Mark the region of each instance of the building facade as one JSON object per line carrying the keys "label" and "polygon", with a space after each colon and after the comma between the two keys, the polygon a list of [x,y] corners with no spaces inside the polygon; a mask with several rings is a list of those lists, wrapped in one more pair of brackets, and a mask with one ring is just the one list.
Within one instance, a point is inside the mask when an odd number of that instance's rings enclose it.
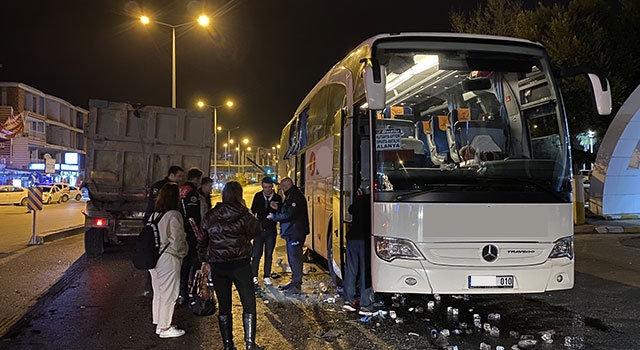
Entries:
{"label": "building facade", "polygon": [[24,124],[23,131],[14,137],[6,139],[0,137],[0,171],[5,174],[2,183],[8,182],[10,177],[21,177],[23,186],[28,185],[32,182],[66,182],[75,185],[82,181],[85,150],[84,127],[88,119],[88,111],[22,83],[0,82],[0,124],[6,121],[9,116],[21,114],[21,119]]}

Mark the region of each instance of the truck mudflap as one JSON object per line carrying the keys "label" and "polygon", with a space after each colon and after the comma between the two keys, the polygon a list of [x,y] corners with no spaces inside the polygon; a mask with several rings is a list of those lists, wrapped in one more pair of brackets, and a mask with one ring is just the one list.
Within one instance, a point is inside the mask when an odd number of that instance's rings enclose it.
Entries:
{"label": "truck mudflap", "polygon": [[89,228],[85,230],[85,252],[88,257],[96,257],[101,255],[104,251],[104,241],[108,234],[108,230],[105,228]]}

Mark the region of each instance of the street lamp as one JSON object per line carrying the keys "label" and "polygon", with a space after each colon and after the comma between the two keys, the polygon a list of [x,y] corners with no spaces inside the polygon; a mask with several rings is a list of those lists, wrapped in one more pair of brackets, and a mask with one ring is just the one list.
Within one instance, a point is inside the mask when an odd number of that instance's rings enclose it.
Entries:
{"label": "street lamp", "polygon": [[589,147],[590,153],[593,153],[593,140],[595,136],[595,132],[591,130],[588,130],[587,134],[589,138]]}
{"label": "street lamp", "polygon": [[274,164],[276,176],[276,181],[278,181],[278,154],[279,150],[281,147],[278,143],[277,145],[272,147],[273,150],[275,150],[275,159]]}
{"label": "street lamp", "polygon": [[[239,163],[242,162],[242,174],[245,175],[245,169],[246,165],[245,154],[246,156],[245,150],[242,150],[242,157],[243,158],[239,158]],[[244,138],[242,141],[242,142],[245,146],[245,147],[249,144],[249,140],[248,138]],[[238,151],[239,157],[240,157],[240,148]]]}
{"label": "street lamp", "polygon": [[[227,151],[229,152],[225,154],[225,159],[228,160],[227,158],[228,156],[231,152],[231,148],[234,142],[234,140],[230,138],[230,135],[231,131],[241,128],[238,126],[236,126],[236,127],[228,129],[227,130],[227,140],[228,146]],[[231,171],[231,162],[228,162],[228,173],[227,175],[228,177]],[[233,156],[232,159],[233,161]]]}
{"label": "street lamp", "polygon": [[158,21],[152,20],[147,16],[144,15],[140,17],[140,21],[145,25],[146,25],[152,22],[160,25],[168,27],[172,29],[172,108],[176,108],[176,28],[182,27],[188,25],[198,22],[202,26],[207,27],[210,21],[206,15],[202,15],[195,21],[193,21],[176,25],[173,25]]}
{"label": "street lamp", "polygon": [[207,107],[213,111],[214,127],[214,139],[213,141],[214,145],[213,149],[214,171],[214,178],[217,183],[217,133],[219,129],[217,125],[217,108],[221,107],[226,106],[230,108],[233,106],[233,102],[229,100],[227,102],[221,105],[215,106],[205,104],[203,101],[198,101],[197,104],[199,108]]}

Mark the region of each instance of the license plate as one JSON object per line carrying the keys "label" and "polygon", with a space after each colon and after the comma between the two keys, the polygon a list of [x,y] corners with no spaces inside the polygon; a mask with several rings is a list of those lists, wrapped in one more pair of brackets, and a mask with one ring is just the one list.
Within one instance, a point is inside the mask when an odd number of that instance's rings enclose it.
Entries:
{"label": "license plate", "polygon": [[512,275],[504,275],[500,276],[468,276],[468,282],[469,288],[514,288],[513,280],[514,280]]}

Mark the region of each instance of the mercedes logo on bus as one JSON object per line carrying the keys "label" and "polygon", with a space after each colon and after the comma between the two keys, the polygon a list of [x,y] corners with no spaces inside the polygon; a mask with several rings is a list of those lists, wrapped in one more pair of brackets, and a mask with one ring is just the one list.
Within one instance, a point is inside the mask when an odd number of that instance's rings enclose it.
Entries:
{"label": "mercedes logo on bus", "polygon": [[483,247],[482,252],[482,256],[484,260],[488,262],[492,262],[496,260],[498,256],[498,249],[496,246],[492,245],[487,245]]}

